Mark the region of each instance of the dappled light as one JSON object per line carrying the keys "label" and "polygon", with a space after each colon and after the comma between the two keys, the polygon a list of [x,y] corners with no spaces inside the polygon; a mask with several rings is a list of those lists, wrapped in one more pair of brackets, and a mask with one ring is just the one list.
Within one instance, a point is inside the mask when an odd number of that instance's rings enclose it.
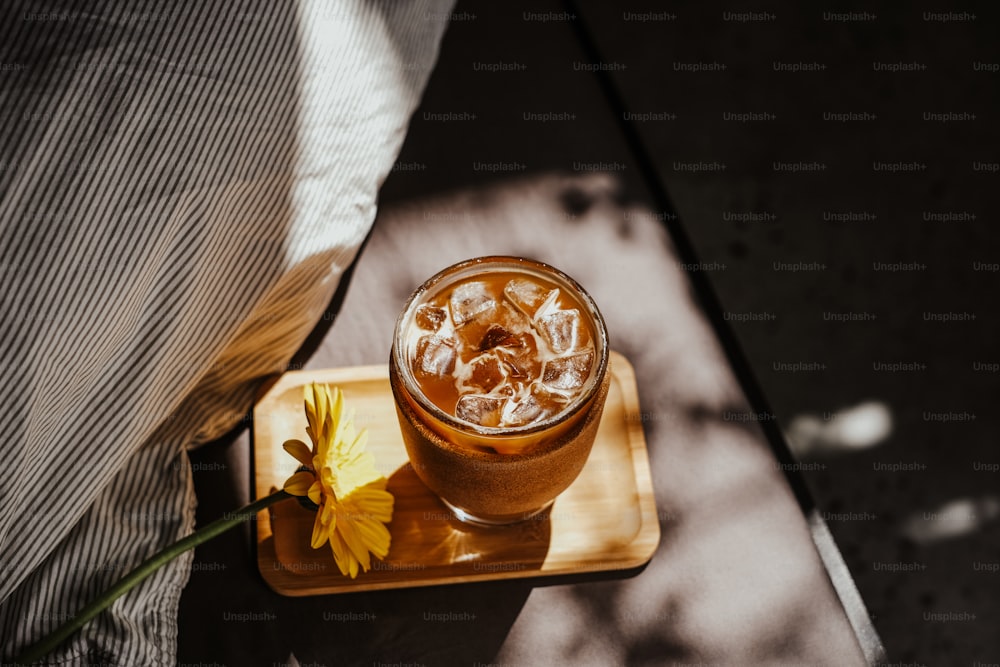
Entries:
{"label": "dappled light", "polygon": [[937,507],[909,514],[903,521],[900,528],[901,535],[921,545],[927,545],[967,536],[976,532],[1000,517],[1000,498],[995,495],[984,495],[977,498],[961,498],[949,501]]}
{"label": "dappled light", "polygon": [[893,418],[889,407],[880,401],[870,400],[840,410],[819,415],[811,414],[798,415],[790,421],[786,434],[791,447],[798,457],[803,458],[819,455],[844,453],[871,448],[885,441],[893,432]]}
{"label": "dappled light", "polygon": [[[635,417],[646,437],[662,538],[657,552],[638,576],[605,581],[606,573],[581,572],[587,585],[539,585],[569,582],[554,578],[463,586],[417,588],[364,596],[363,607],[378,617],[378,624],[325,625],[322,643],[282,639],[275,648],[294,649],[298,658],[326,655],[332,642],[362,647],[391,634],[394,655],[433,656],[450,664],[663,664],[669,660],[734,664],[790,664],[805,652],[818,665],[824,655],[836,654],[843,664],[858,664],[864,659],[797,501],[786,481],[787,469],[777,461],[743,395],[699,306],[658,213],[623,197],[620,180],[605,173],[570,174],[553,171],[384,207],[352,280],[340,314],[308,363],[307,369],[369,364],[384,361],[391,344],[392,323],[413,286],[450,263],[485,254],[516,254],[548,262],[576,278],[601,306],[614,350],[623,354],[636,370],[641,412]],[[395,542],[394,563],[423,562],[435,555],[467,563],[474,573],[494,563],[479,554],[496,553],[481,534],[438,516],[445,510],[436,503],[409,513],[398,511],[393,529],[424,533],[426,554],[405,553],[402,540]],[[847,452],[882,442],[893,429],[888,407],[874,402],[845,409],[821,435]],[[427,609],[475,614],[469,633],[425,621]],[[599,468],[603,479],[623,493],[631,492],[610,466]],[[401,469],[390,477],[400,508],[414,500],[402,494]],[[556,504],[550,523],[595,520],[563,514]],[[544,536],[533,536],[540,564],[549,544]],[[281,606],[277,626],[294,623],[290,608]],[[512,547],[523,553],[527,540],[516,539]]]}
{"label": "dappled light", "polygon": [[[648,445],[662,534],[660,548],[639,577],[586,586],[534,588],[495,661],[512,664],[642,664],[671,658],[696,662],[709,656],[740,656],[761,663],[786,661],[795,650],[787,644],[788,618],[813,645],[846,654],[855,642],[814,548],[807,525],[763,436],[743,418],[749,414],[738,386],[693,296],[658,215],[636,202],[623,201],[619,179],[605,173],[572,174],[543,173],[385,209],[358,268],[342,314],[320,352],[333,364],[365,362],[338,342],[336,333],[362,330],[370,319],[392,321],[413,284],[452,262],[479,255],[512,253],[551,263],[580,281],[597,301],[607,321],[612,345],[633,364],[640,388],[642,425]],[[398,294],[387,294],[385,277],[374,257],[408,257],[393,273],[392,282],[400,281]],[[383,356],[390,343],[388,332],[370,330],[371,343]],[[563,516],[555,505],[553,522],[593,519]],[[463,234],[447,233],[456,220],[461,220]],[[874,436],[847,432],[851,442]]]}

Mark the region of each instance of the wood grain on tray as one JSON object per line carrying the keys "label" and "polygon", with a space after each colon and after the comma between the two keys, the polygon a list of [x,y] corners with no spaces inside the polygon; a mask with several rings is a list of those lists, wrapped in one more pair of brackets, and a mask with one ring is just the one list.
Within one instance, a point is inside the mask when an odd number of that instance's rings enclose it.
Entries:
{"label": "wood grain on tray", "polygon": [[648,563],[659,541],[659,530],[633,369],[623,355],[611,353],[612,383],[600,428],[589,460],[578,478],[543,515],[507,527],[483,528],[462,523],[425,487],[409,466],[389,386],[387,365],[286,373],[265,391],[255,405],[253,433],[256,497],[262,497],[281,485],[299,464],[282,449],[283,440],[295,437],[306,440],[301,387],[314,381],[340,385],[348,405],[355,410],[355,426],[369,429],[369,447],[395,498],[394,518],[389,525],[393,543],[387,558],[353,580],[340,574],[328,546],[312,550],[310,537],[315,514],[289,499],[259,514],[257,524],[258,566],[263,577],[276,592],[295,596],[629,569]]}

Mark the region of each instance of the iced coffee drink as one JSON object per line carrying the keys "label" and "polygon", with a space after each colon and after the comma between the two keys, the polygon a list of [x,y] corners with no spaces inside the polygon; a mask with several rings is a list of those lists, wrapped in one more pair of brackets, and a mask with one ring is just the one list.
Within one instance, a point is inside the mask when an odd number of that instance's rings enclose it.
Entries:
{"label": "iced coffee drink", "polygon": [[569,277],[547,265],[519,258],[487,257],[456,264],[431,278],[411,296],[396,325],[391,358],[391,379],[404,438],[416,474],[462,518],[487,524],[520,520],[544,508],[579,474],[592,446],[607,390],[607,336],[604,322],[589,295]]}

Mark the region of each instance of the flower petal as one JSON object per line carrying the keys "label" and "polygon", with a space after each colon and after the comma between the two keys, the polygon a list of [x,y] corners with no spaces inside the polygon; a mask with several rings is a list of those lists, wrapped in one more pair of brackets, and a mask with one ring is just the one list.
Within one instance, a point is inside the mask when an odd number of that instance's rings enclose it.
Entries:
{"label": "flower petal", "polygon": [[326,486],[332,488],[334,487],[337,481],[337,476],[335,475],[333,467],[329,465],[324,465],[319,471],[319,480]]}
{"label": "flower petal", "polygon": [[311,387],[307,386],[304,391],[304,403],[308,426],[307,430],[314,443],[318,442],[319,433],[317,428],[318,424],[316,409],[315,400]]}
{"label": "flower petal", "polygon": [[319,548],[325,544],[330,534],[322,523],[321,518],[321,514],[317,513],[314,523],[311,541],[311,545],[313,549]]}
{"label": "flower petal", "polygon": [[316,411],[316,424],[315,429],[319,438],[324,441],[328,436],[328,432],[325,425],[327,421],[329,410],[328,405],[329,401],[328,396],[328,391],[325,385],[320,385],[312,383],[313,398]]}
{"label": "flower petal", "polygon": [[343,393],[340,389],[335,387],[332,392],[331,403],[330,426],[330,430],[328,434],[331,438],[331,443],[338,447],[337,454],[339,456],[339,449],[343,435],[344,429],[353,428],[352,421],[353,414],[345,413],[345,404]]}
{"label": "flower petal", "polygon": [[385,558],[388,554],[389,548],[391,544],[391,534],[383,523],[376,520],[365,520],[356,522],[357,530],[369,551],[379,558]]}
{"label": "flower petal", "polygon": [[330,534],[330,543],[334,558],[337,565],[343,575],[349,575],[353,569],[352,579],[356,576],[357,570],[357,562],[352,563],[353,559],[341,536],[337,531]]}
{"label": "flower petal", "polygon": [[367,515],[385,523],[391,521],[394,503],[394,496],[383,488],[386,481],[382,478],[357,489],[346,498]]}
{"label": "flower petal", "polygon": [[322,520],[325,525],[333,523],[335,525],[337,518],[337,510],[336,503],[332,498],[327,498],[320,511],[322,516]]}
{"label": "flower petal", "polygon": [[312,472],[308,471],[301,471],[296,473],[285,482],[282,488],[287,492],[296,496],[304,496],[308,494],[311,486],[315,482],[315,478]]}
{"label": "flower petal", "polygon": [[312,453],[309,447],[303,441],[296,439],[291,439],[283,442],[283,448],[297,460],[305,466],[312,467]]}
{"label": "flower petal", "polygon": [[318,480],[313,482],[308,491],[308,497],[315,505],[322,505],[322,486]]}
{"label": "flower petal", "polygon": [[345,543],[354,557],[366,572],[370,568],[370,557],[368,549],[363,539],[357,529],[357,516],[348,515],[348,520],[338,521],[337,531],[343,538]]}

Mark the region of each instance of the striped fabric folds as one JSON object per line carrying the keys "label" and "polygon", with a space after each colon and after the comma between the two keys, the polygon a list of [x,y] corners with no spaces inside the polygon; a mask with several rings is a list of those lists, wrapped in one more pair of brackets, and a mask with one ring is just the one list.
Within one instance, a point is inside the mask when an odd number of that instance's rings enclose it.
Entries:
{"label": "striped fabric folds", "polygon": [[[193,529],[195,500],[186,450],[230,430],[246,414],[261,378],[282,370],[317,322],[373,222],[377,190],[389,172],[437,55],[452,3],[429,0],[408,3],[224,1],[177,4],[72,2],[63,6],[5,3],[0,24],[0,362],[0,656],[4,661],[57,626],[144,558]],[[49,664],[174,664],[177,605],[191,559],[180,558],[125,596],[49,657]]]}

